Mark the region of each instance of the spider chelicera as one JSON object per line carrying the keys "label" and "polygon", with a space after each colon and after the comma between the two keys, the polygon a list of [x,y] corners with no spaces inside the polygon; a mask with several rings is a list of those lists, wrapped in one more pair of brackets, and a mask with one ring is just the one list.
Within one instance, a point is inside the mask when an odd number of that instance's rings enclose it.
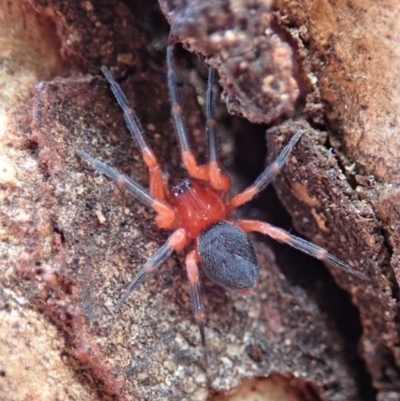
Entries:
{"label": "spider chelicera", "polygon": [[125,95],[109,70],[103,66],[102,71],[115,97],[124,113],[125,121],[130,133],[140,149],[145,163],[149,170],[150,191],[145,190],[142,186],[130,178],[80,150],[76,153],[90,163],[98,170],[110,178],[145,205],[156,211],[155,223],[161,228],[174,231],[168,239],[144,265],[127,287],[126,291],[117,304],[116,310],[148,275],[158,269],[169,257],[173,252],[189,248],[185,261],[190,288],[192,306],[195,320],[199,328],[206,366],[207,359],[204,328],[205,324],[205,317],[201,300],[198,264],[202,266],[206,274],[216,283],[229,290],[239,290],[246,295],[253,288],[258,277],[259,267],[254,247],[247,237],[246,232],[255,231],[265,234],[281,242],[286,243],[303,252],[354,275],[365,278],[363,274],[354,270],[347,264],[330,254],[324,249],[312,243],[262,221],[241,219],[230,221],[229,216],[233,210],[251,200],[270,183],[281,170],[290,153],[303,134],[302,130],[297,131],[274,162],[264,170],[250,187],[226,200],[230,184],[230,178],[222,172],[218,162],[215,123],[213,118],[214,98],[212,90],[214,71],[209,68],[206,108],[206,128],[208,139],[208,164],[198,165],[189,145],[188,137],[182,117],[182,111],[178,101],[175,76],[173,68],[173,48],[167,47],[168,85],[172,106],[172,116],[180,147],[182,162],[189,176],[170,191],[166,177],[162,172],[156,157],[146,142],[140,122],[130,106]]}

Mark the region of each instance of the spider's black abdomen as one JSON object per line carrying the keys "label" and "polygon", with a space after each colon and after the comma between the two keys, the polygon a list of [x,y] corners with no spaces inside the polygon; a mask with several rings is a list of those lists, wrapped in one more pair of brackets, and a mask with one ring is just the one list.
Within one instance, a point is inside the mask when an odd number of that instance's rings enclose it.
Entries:
{"label": "spider's black abdomen", "polygon": [[259,269],[256,254],[253,246],[243,230],[231,223],[224,221],[220,221],[210,226],[202,232],[200,234],[197,241],[197,248],[203,268],[208,276],[215,282],[225,288],[230,289],[249,289],[253,287],[257,278]]}

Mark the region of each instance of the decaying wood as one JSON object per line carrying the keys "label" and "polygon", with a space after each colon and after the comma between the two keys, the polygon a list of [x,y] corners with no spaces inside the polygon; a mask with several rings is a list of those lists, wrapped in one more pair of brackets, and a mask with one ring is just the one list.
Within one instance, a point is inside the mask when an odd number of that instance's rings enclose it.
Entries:
{"label": "decaying wood", "polygon": [[[0,0],[2,68],[0,72],[0,120],[1,250],[0,391],[6,400],[20,400],[36,391],[39,399],[74,399],[163,400],[215,400],[247,379],[255,379],[253,388],[260,388],[257,377],[270,376],[274,385],[293,388],[286,396],[307,400],[395,400],[399,399],[398,294],[400,236],[399,232],[398,105],[398,5],[393,1],[380,4],[281,1],[160,1],[163,17],[157,3],[28,1],[10,3]],[[79,160],[74,151],[82,148],[147,185],[147,173],[136,147],[127,134],[122,115],[99,71],[102,64],[110,67],[130,99],[162,164],[173,178],[182,177],[178,150],[170,119],[164,55],[170,29],[172,39],[201,57],[176,49],[181,99],[194,148],[204,157],[204,118],[195,97],[204,101],[204,61],[218,70],[223,98],[229,111],[265,125],[269,160],[279,152],[283,141],[300,126],[307,132],[275,186],[281,201],[289,211],[296,229],[370,277],[369,283],[332,269],[333,281],[322,265],[279,246],[272,249],[262,238],[253,236],[262,268],[257,290],[248,298],[225,292],[204,277],[203,296],[207,319],[207,340],[209,345],[211,393],[207,388],[197,330],[193,321],[182,255],[173,257],[159,273],[145,282],[115,316],[110,311],[126,285],[141,265],[167,237],[153,225],[154,215]],[[229,116],[221,103],[217,114],[224,160],[234,173],[236,191],[246,185],[246,167],[241,172],[233,161],[234,137],[251,144],[235,150],[239,155],[250,148],[261,128]],[[280,223],[281,208],[266,194],[244,211]],[[17,375],[19,363],[35,361],[39,354],[50,362],[43,365],[43,386],[39,388],[37,375]],[[260,145],[241,158],[249,163],[264,155]]]}

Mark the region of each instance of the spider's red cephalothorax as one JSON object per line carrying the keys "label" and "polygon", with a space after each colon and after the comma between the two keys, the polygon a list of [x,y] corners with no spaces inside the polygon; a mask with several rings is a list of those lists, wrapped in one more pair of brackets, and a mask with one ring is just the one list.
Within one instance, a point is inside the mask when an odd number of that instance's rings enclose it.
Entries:
{"label": "spider's red cephalothorax", "polygon": [[193,180],[185,180],[177,187],[172,192],[171,202],[175,207],[177,218],[177,225],[184,227],[187,234],[190,239],[196,239],[204,229],[218,221],[225,220],[226,216],[226,209],[223,197],[212,189]]}
{"label": "spider's red cephalothorax", "polygon": [[185,261],[191,292],[192,305],[195,318],[199,328],[205,357],[204,311],[200,298],[200,287],[198,269],[199,262],[206,273],[213,281],[227,289],[238,290],[245,293],[255,286],[259,268],[255,251],[245,232],[258,231],[357,276],[365,278],[363,274],[358,272],[320,247],[312,243],[264,222],[252,220],[230,220],[229,215],[233,210],[252,199],[271,182],[280,171],[292,150],[303,134],[301,129],[292,137],[277,159],[262,172],[253,185],[230,199],[226,199],[231,180],[221,170],[218,162],[215,123],[213,117],[214,101],[212,87],[214,70],[209,70],[206,111],[209,161],[204,165],[198,165],[190,149],[177,94],[174,71],[172,67],[173,51],[170,46],[167,51],[168,75],[168,84],[172,105],[172,116],[179,143],[183,164],[189,176],[170,192],[155,155],[146,142],[143,134],[143,130],[120,87],[106,67],[102,67],[102,71],[108,82],[123,112],[128,129],[142,152],[144,161],[149,169],[150,192],[147,191],[138,183],[82,151],[77,151],[78,155],[89,162],[98,170],[109,177],[144,204],[152,208],[157,212],[156,223],[159,227],[174,231],[168,239],[145,264],[128,286],[125,293],[118,303],[116,309],[123,303],[131,292],[152,272],[159,268],[173,252],[189,247]]}

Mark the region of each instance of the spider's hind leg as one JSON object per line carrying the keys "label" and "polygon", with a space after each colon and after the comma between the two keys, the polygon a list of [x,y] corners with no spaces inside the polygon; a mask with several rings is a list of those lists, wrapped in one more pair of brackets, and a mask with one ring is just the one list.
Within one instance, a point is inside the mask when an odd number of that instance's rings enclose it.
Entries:
{"label": "spider's hind leg", "polygon": [[187,238],[186,233],[184,229],[177,229],[168,239],[166,243],[158,249],[148,261],[147,261],[127,287],[124,294],[117,303],[113,311],[117,311],[120,307],[126,300],[131,293],[145,280],[149,273],[153,273],[155,271],[167,260],[174,250],[178,251],[183,249],[187,242]]}
{"label": "spider's hind leg", "polygon": [[368,280],[368,278],[362,273],[356,270],[341,260],[332,255],[325,249],[311,242],[290,234],[286,231],[280,228],[271,225],[265,222],[254,220],[240,220],[234,223],[246,232],[253,231],[259,232],[268,236],[276,240],[289,245],[311,256],[324,262],[328,262],[335,267],[364,280]]}
{"label": "spider's hind leg", "polygon": [[205,367],[205,370],[207,370],[208,362],[208,355],[206,346],[205,333],[205,320],[204,309],[201,301],[200,294],[200,288],[199,273],[197,265],[199,261],[198,255],[196,250],[192,250],[186,257],[185,261],[187,272],[190,288],[190,292],[194,317],[196,322],[199,329],[203,350],[203,355]]}

